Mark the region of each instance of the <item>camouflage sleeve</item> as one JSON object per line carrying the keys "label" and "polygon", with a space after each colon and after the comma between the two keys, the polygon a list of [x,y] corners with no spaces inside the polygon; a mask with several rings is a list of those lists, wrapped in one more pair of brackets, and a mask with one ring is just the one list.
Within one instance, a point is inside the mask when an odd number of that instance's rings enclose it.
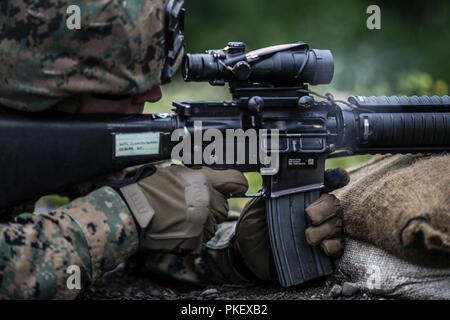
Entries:
{"label": "camouflage sleeve", "polygon": [[75,298],[81,291],[105,272],[112,269],[137,251],[138,245],[138,238],[137,229],[128,208],[120,196],[112,189],[108,187],[103,187],[48,214],[40,215],[25,213],[18,216],[10,223],[0,224],[0,299],[68,299]]}

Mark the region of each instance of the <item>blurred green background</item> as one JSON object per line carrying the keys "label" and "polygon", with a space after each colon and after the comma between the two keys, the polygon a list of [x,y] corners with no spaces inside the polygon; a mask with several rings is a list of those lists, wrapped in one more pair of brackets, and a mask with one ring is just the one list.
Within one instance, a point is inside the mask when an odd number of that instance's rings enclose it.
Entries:
{"label": "blurred green background", "polygon": [[[315,48],[332,50],[335,63],[335,76],[330,86],[319,86],[316,90],[339,92],[344,95],[356,93],[362,95],[389,95],[396,94],[417,95],[436,94],[443,95],[449,93],[450,73],[449,47],[450,41],[450,1],[446,0],[425,1],[421,0],[402,1],[334,0],[282,0],[278,1],[264,0],[207,0],[186,0],[186,51],[191,52],[202,52],[207,49],[223,48],[229,40],[245,41],[249,50],[266,46],[303,40]],[[227,98],[226,88],[211,87],[207,84],[190,84],[180,85],[181,81],[179,75],[175,82],[165,87],[165,97],[162,102],[154,106],[150,110],[166,110],[172,99]],[[381,10],[381,30],[369,30],[366,26],[367,17],[366,10],[370,4],[377,4]]]}
{"label": "blurred green background", "polygon": [[[368,95],[392,95],[397,94],[414,95],[449,94],[450,72],[449,46],[450,42],[450,1],[381,1],[347,0],[343,1],[325,0],[306,1],[302,0],[282,0],[278,1],[262,0],[186,0],[186,51],[191,52],[202,52],[207,49],[223,48],[229,40],[245,41],[249,50],[276,44],[292,42],[301,40],[309,43],[312,48],[329,49],[333,52],[335,64],[335,75],[332,83],[327,86],[320,86],[314,89],[320,92],[333,92],[336,97],[345,98],[351,94]],[[173,100],[229,99],[227,87],[212,87],[205,83],[183,83],[178,75],[174,82],[164,87],[164,98],[158,103],[145,106],[147,112],[168,111]],[[369,30],[366,26],[367,17],[366,10],[370,4],[377,4],[381,10],[381,30]],[[327,167],[348,167],[366,161],[369,157],[365,156],[328,160]],[[253,192],[260,183],[260,177],[252,173],[249,177]],[[245,202],[236,199],[232,205],[236,210]]]}
{"label": "blurred green background", "polygon": [[[314,89],[320,92],[330,91],[343,97],[353,94],[366,95],[388,95],[399,94],[412,95],[449,94],[450,74],[449,46],[450,40],[450,0],[437,0],[430,2],[419,0],[405,2],[399,1],[335,0],[282,0],[278,1],[262,0],[247,0],[243,1],[231,0],[186,0],[186,52],[202,52],[208,49],[223,48],[229,40],[245,41],[249,50],[266,46],[303,40],[315,48],[332,50],[335,63],[335,74],[332,83],[326,86],[319,86]],[[164,98],[157,104],[147,105],[147,112],[167,111],[173,100],[204,99],[228,99],[226,87],[212,87],[205,83],[182,83],[179,73],[172,83],[164,87]],[[370,4],[377,4],[381,10],[381,30],[369,30],[366,26],[367,17],[366,10]]]}

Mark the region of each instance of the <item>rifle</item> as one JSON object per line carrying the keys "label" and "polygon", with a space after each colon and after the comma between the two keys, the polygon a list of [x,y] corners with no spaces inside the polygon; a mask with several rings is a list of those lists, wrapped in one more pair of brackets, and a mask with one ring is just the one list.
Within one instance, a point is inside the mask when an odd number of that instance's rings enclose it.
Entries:
{"label": "rifle", "polygon": [[[333,76],[333,56],[329,50],[310,49],[304,42],[268,47],[247,53],[242,42],[230,42],[225,49],[208,51],[202,54],[188,54],[183,58],[182,71],[185,81],[208,81],[213,85],[229,84],[232,101],[210,101],[174,102],[172,112],[164,114],[122,115],[41,115],[18,114],[2,116],[0,120],[0,195],[0,208],[5,208],[48,194],[56,193],[72,185],[112,172],[136,165],[172,158],[179,139],[189,142],[190,149],[181,153],[181,159],[188,165],[206,165],[216,168],[234,168],[243,172],[260,171],[263,175],[263,188],[258,195],[266,198],[268,229],[279,281],[284,286],[292,286],[333,272],[331,262],[320,250],[307,245],[304,232],[308,224],[304,209],[319,196],[320,191],[324,186],[325,158],[361,154],[392,153],[440,153],[450,151],[450,96],[375,97],[351,96],[347,102],[334,100],[330,94],[320,101],[315,99],[307,84],[329,84]],[[205,150],[205,143],[198,144],[187,139],[189,135],[204,132],[210,128],[222,132],[232,129],[241,130],[266,129],[265,137],[258,136],[257,149],[269,155],[277,154],[278,163],[276,170],[268,170],[268,163],[250,161],[254,154],[250,153],[240,162],[234,154],[232,163],[217,160],[216,153],[209,159],[201,159],[201,163],[188,163],[187,156]],[[247,140],[237,141],[225,141],[235,152],[241,145],[247,151],[256,146]],[[182,132],[174,141],[173,132]]]}

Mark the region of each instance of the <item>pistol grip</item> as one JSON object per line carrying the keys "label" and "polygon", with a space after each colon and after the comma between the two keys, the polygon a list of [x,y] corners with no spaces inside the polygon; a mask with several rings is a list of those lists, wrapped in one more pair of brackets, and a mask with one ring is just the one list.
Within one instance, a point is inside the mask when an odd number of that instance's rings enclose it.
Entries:
{"label": "pistol grip", "polygon": [[320,190],[314,190],[281,196],[276,198],[268,198],[266,201],[268,227],[271,245],[279,281],[282,286],[286,287],[303,283],[316,278],[331,274],[333,270],[332,262],[319,248],[310,246],[306,241],[305,230],[309,225],[305,212],[306,207],[320,196]]}

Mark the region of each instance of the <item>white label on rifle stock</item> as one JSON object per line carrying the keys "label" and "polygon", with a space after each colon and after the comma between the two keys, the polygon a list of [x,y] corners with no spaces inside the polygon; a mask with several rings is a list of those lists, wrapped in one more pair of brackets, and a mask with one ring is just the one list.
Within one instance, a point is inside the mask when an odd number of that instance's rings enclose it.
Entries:
{"label": "white label on rifle stock", "polygon": [[139,156],[144,155],[153,155],[159,153],[160,134],[156,132],[145,132],[141,133],[125,133],[121,134],[119,133],[115,135],[115,157]]}

